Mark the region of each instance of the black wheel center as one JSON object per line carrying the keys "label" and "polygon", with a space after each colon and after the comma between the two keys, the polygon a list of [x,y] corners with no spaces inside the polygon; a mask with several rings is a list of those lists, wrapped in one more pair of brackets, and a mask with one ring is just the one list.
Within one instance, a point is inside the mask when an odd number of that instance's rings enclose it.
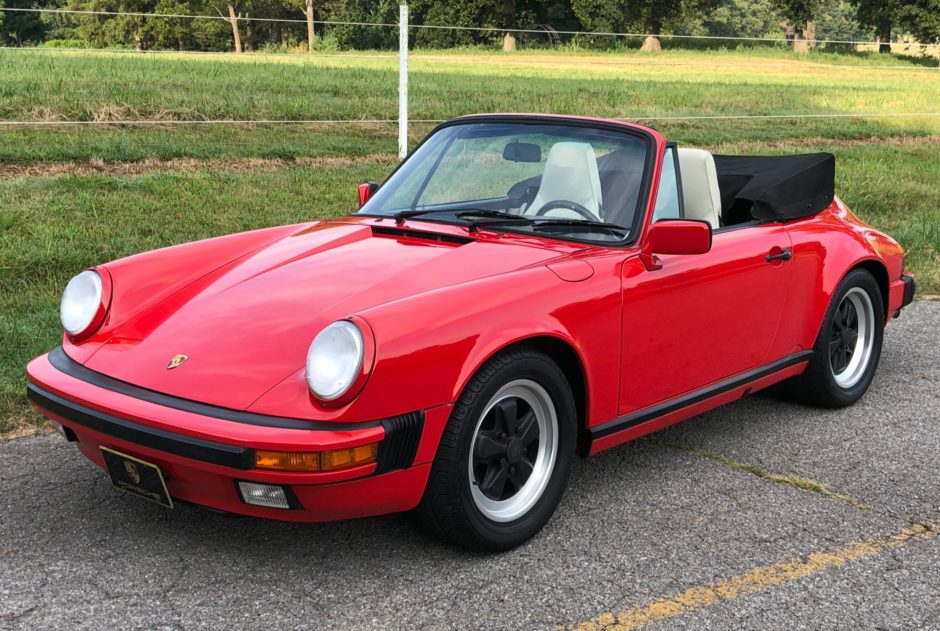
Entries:
{"label": "black wheel center", "polygon": [[488,499],[501,501],[511,497],[522,488],[533,471],[540,434],[538,419],[534,410],[524,399],[508,397],[495,405],[482,421],[472,448],[472,481]]}
{"label": "black wheel center", "polygon": [[517,464],[522,458],[525,452],[522,440],[515,438],[511,438],[507,445],[506,452],[507,459],[510,464]]}
{"label": "black wheel center", "polygon": [[837,374],[845,370],[848,366],[854,353],[858,339],[859,328],[857,311],[850,300],[845,300],[839,308],[833,322],[830,346],[830,362],[833,372]]}

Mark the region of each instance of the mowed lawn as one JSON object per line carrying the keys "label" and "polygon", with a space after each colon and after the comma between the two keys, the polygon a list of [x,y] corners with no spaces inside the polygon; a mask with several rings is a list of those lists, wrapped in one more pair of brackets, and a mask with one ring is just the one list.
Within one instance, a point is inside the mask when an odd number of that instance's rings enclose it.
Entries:
{"label": "mowed lawn", "polygon": [[[23,369],[28,359],[56,345],[61,333],[56,309],[67,278],[85,267],[142,250],[242,230],[347,213],[354,209],[355,185],[362,180],[381,180],[395,166],[396,132],[393,124],[305,124],[145,126],[0,127],[0,434],[40,424],[25,402]],[[411,117],[436,120],[479,111],[540,111],[619,117],[718,115],[940,112],[940,72],[915,60],[869,55],[814,54],[800,58],[779,50],[760,51],[579,54],[546,53],[490,54],[477,51],[415,53],[411,63]],[[386,53],[346,56],[184,55],[0,50],[0,119],[33,121],[272,120],[392,119],[397,111],[397,60]],[[678,142],[728,153],[780,153],[826,150],[837,154],[838,192],[863,219],[892,233],[906,245],[923,294],[940,293],[940,117],[647,121]],[[428,122],[412,126],[412,143],[432,126]]]}

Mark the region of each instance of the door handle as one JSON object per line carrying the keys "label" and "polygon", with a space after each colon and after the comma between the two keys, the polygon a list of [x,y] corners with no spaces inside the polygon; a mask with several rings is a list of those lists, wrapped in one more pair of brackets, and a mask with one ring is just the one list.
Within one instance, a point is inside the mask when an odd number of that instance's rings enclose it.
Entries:
{"label": "door handle", "polygon": [[[769,254],[765,257],[766,262],[770,263],[771,262],[780,260],[781,261],[789,261],[792,257],[792,252],[791,248],[787,247],[782,249],[777,253]],[[779,248],[775,248],[770,251],[773,252]]]}

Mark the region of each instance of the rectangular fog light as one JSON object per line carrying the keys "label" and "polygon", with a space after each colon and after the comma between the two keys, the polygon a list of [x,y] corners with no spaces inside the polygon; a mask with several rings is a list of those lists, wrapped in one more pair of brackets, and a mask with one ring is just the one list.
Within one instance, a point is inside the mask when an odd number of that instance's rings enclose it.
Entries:
{"label": "rectangular fog light", "polygon": [[239,491],[242,501],[248,504],[272,508],[287,509],[291,508],[290,502],[284,487],[273,485],[239,481],[238,486]]}

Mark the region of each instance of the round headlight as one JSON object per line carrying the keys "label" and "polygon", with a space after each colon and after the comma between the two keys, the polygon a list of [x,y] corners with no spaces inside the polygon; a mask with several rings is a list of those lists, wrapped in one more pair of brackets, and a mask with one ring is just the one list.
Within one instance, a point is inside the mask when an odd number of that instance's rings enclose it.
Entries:
{"label": "round headlight", "polygon": [[102,304],[103,284],[99,273],[89,270],[81,273],[70,280],[64,291],[60,306],[60,316],[62,325],[67,333],[74,336],[83,333],[93,322]]}
{"label": "round headlight", "polygon": [[360,374],[364,353],[364,346],[362,333],[354,323],[345,320],[335,322],[321,331],[313,341],[308,351],[306,363],[306,376],[309,387],[317,397],[327,401],[339,398],[350,388]]}

